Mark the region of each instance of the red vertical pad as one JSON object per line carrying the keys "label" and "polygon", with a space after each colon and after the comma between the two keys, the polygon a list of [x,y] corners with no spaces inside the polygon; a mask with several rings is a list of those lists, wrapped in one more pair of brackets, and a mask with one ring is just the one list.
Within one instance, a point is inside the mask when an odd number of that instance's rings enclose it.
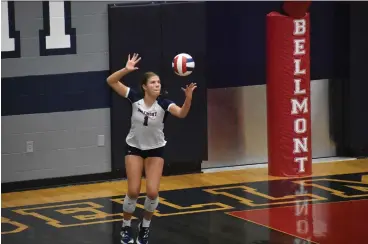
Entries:
{"label": "red vertical pad", "polygon": [[309,14],[306,14],[304,18],[296,19],[273,12],[267,15],[267,106],[268,140],[269,174],[275,176],[305,176],[311,174],[311,118],[310,113],[311,109],[310,94],[310,47],[309,24],[310,26]]}

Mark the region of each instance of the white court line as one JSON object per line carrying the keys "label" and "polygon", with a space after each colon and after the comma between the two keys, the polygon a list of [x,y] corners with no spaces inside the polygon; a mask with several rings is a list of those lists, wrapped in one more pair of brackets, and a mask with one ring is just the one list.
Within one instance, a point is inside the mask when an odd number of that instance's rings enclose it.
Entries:
{"label": "white court line", "polygon": [[[241,170],[255,168],[267,168],[268,164],[266,163],[258,163],[260,164],[244,165],[240,166],[220,167],[211,168],[203,169],[202,170],[203,173],[210,173],[217,172],[230,171]],[[355,160],[358,158],[342,157],[330,157],[326,158],[321,158],[313,159],[312,162],[313,164],[318,163],[322,163],[339,162],[351,160]]]}

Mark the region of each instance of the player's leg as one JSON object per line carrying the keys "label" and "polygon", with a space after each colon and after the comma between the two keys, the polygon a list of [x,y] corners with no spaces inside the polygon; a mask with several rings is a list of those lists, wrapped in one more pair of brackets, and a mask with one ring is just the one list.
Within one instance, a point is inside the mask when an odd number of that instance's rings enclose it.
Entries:
{"label": "player's leg", "polygon": [[121,231],[122,238],[121,242],[124,244],[134,243],[133,235],[131,225],[131,219],[136,207],[137,199],[139,197],[141,186],[141,182],[143,167],[144,158],[141,155],[141,151],[134,148],[128,147],[126,151],[125,161],[126,175],[127,173],[128,190],[123,203],[123,218],[122,233]]}
{"label": "player's leg", "polygon": [[[162,174],[164,162],[163,158],[157,157],[146,158],[145,162],[146,184],[146,196],[144,205],[145,209],[144,213],[143,224],[144,227],[148,227],[149,222],[152,218],[153,214],[157,207],[159,202],[159,191],[160,181]],[[144,222],[144,220],[148,221],[145,223]]]}
{"label": "player's leg", "polygon": [[144,162],[146,181],[146,196],[144,204],[144,209],[145,209],[142,222],[139,225],[139,232],[137,240],[137,244],[144,244],[148,243],[148,236],[150,223],[153,216],[153,214],[157,207],[159,203],[159,192],[160,180],[163,172],[164,160],[162,156],[163,152],[163,147],[158,149],[150,150]]}

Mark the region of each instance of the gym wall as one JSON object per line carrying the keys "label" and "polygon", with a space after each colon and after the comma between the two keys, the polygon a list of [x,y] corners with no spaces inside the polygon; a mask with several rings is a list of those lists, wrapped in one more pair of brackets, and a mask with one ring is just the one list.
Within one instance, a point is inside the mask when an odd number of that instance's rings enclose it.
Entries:
{"label": "gym wall", "polygon": [[[2,49],[2,182],[11,182],[107,172],[111,171],[110,154],[110,124],[109,119],[110,91],[106,85],[106,78],[108,74],[108,49],[107,2],[67,2],[71,9],[65,8],[64,13],[67,20],[75,30],[71,39],[75,38],[75,43],[66,41],[58,36],[49,42],[50,47],[60,46],[70,48],[62,50],[57,53],[42,53],[40,46],[40,30],[46,30],[60,19],[60,13],[53,11],[53,6],[49,10],[55,15],[48,20],[48,11],[41,1],[16,1],[8,2],[10,19],[14,18],[14,25],[10,29],[10,35],[14,34],[14,27],[20,37],[15,40],[20,42],[20,50],[16,48],[15,52],[6,53]],[[26,153],[26,141],[33,141],[34,153]],[[104,135],[106,144],[102,147],[97,147],[98,135]],[[6,2],[2,2],[2,8],[6,6]],[[2,27],[2,35],[7,34]]]}
{"label": "gym wall", "polygon": [[[204,168],[262,163],[268,161],[267,140],[267,118],[265,74],[266,60],[266,34],[265,30],[266,22],[265,16],[272,11],[280,9],[281,2],[245,2],[229,4],[222,2],[214,2],[208,6],[208,16],[212,21],[208,28],[208,40],[209,70],[214,72],[209,72],[208,107],[208,143],[209,159],[201,165]],[[312,2],[310,10],[311,18],[311,91],[312,145],[313,158],[336,156],[336,149],[334,141],[330,138],[329,95],[329,83],[333,73],[333,43],[341,40],[334,38],[334,23],[339,16],[335,15],[337,4],[329,2]],[[229,27],[229,29],[216,28],[221,25]],[[221,18],[214,18],[220,14]],[[227,15],[223,13],[233,13]]]}
{"label": "gym wall", "polygon": [[[74,29],[74,33],[66,24],[66,33],[71,33],[72,39],[70,43],[61,38],[40,41],[40,37],[57,18],[45,18],[48,14],[47,7],[41,2],[8,2],[10,23],[9,36],[15,39],[15,46],[7,45],[7,51],[2,47],[2,182],[11,182],[111,172],[110,121],[111,90],[107,87],[105,79],[109,73],[109,42],[107,5],[112,2],[72,2],[65,5],[66,22]],[[208,160],[201,165],[204,167],[267,162],[265,75],[265,17],[267,13],[280,7],[281,2],[206,2],[207,36],[206,40],[208,73],[207,80],[208,92]],[[334,13],[338,2],[313,2],[311,9],[311,50],[313,149],[313,157],[335,156],[335,146],[329,135],[329,87],[333,74],[335,45],[330,45],[339,41],[334,32],[335,23],[346,21]],[[34,152],[26,153],[26,141],[33,141]],[[69,48],[56,52],[46,50],[59,45]],[[104,136],[104,146],[98,146],[98,135]],[[121,57],[123,67],[126,57]]]}

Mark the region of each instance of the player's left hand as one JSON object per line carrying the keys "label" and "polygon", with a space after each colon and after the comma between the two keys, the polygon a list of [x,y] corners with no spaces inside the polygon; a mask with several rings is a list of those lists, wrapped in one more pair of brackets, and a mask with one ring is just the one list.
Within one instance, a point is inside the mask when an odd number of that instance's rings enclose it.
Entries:
{"label": "player's left hand", "polygon": [[186,98],[191,99],[192,99],[192,94],[194,90],[195,90],[197,86],[196,83],[191,83],[190,85],[186,85],[186,88],[181,88],[185,93]]}

